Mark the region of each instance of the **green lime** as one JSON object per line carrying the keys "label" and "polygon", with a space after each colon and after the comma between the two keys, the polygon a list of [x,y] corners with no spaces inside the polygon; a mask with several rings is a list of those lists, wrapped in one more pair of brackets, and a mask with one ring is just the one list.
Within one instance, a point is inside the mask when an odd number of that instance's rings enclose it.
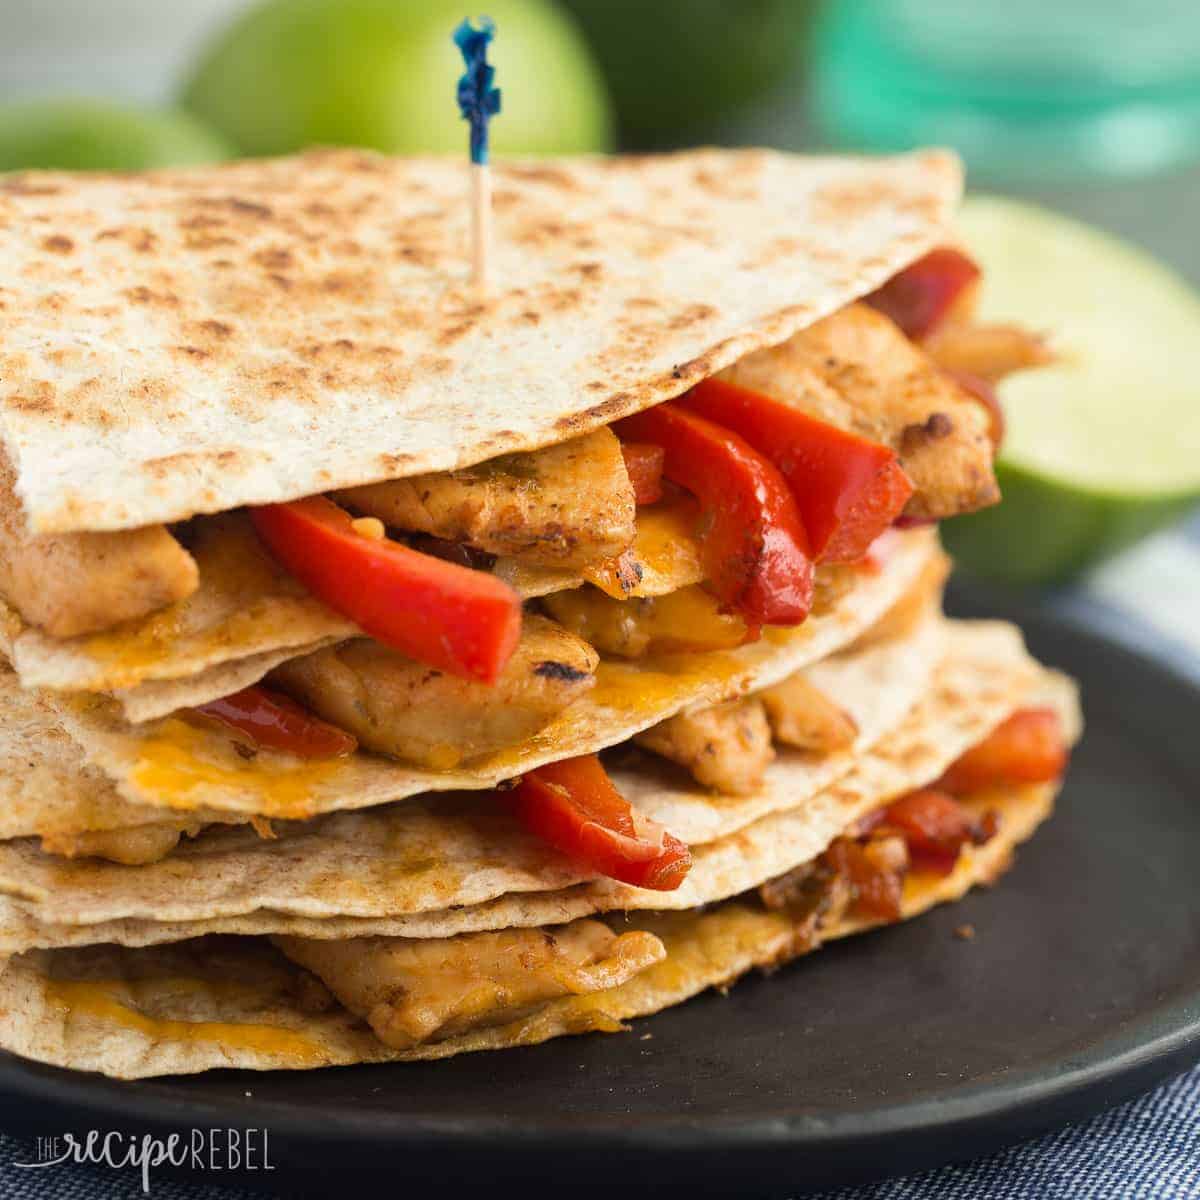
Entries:
{"label": "green lime", "polygon": [[996,197],[978,196],[967,199],[959,223],[965,243],[984,268],[981,318],[1015,321],[1047,333],[1059,358],[1053,365],[1017,374],[1000,385],[1009,431],[996,469],[1005,499],[999,506],[946,524],[947,545],[965,566],[981,575],[1021,583],[1061,580],[1111,555],[1178,516],[1200,498],[1200,298],[1180,278],[1147,255],[1106,234],[1043,209]]}
{"label": "green lime", "polygon": [[0,105],[0,171],[35,168],[127,170],[211,162],[229,157],[230,149],[221,138],[189,114],[173,111],[143,109],[102,100],[68,98],[18,101]]}
{"label": "green lime", "polygon": [[[454,87],[464,68],[451,34],[466,12],[460,0],[265,0],[234,21],[206,51],[183,91],[183,103],[229,137],[243,152],[255,155],[286,153],[314,144],[364,146],[395,153],[466,152],[468,133],[457,106]],[[489,0],[486,11],[496,22],[497,36],[488,53],[502,94],[502,110],[491,126],[491,146],[499,154],[543,154],[601,151],[610,145],[610,118],[605,90],[584,42],[571,19],[545,0]]]}

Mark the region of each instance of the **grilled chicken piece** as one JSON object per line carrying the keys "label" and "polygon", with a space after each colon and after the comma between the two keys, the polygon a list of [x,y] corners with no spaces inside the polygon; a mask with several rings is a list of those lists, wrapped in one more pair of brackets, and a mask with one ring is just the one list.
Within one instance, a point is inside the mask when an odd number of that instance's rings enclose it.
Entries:
{"label": "grilled chicken piece", "polygon": [[745,622],[739,615],[722,611],[716,598],[699,586],[689,586],[666,595],[619,601],[594,588],[583,587],[542,597],[541,603],[556,620],[603,653],[622,658],[638,658],[651,653],[703,652],[735,648],[745,642],[749,633]]}
{"label": "grilled chicken piece", "polygon": [[764,706],[756,699],[737,699],[695,712],[680,714],[634,736],[636,743],[686,768],[700,784],[725,794],[742,795],[752,792],[761,785],[766,767],[775,757]]}
{"label": "grilled chicken piece", "polygon": [[988,324],[951,320],[941,326],[922,342],[922,348],[940,367],[973,375],[993,383],[1016,371],[1045,365],[1053,361],[1054,355],[1043,337],[1018,325],[998,323]]}
{"label": "grilled chicken piece", "polygon": [[516,744],[537,731],[592,686],[599,656],[588,644],[545,617],[527,614],[517,648],[495,686],[467,680],[425,666],[380,643],[358,638],[289,661],[272,672],[269,680],[323,718],[354,734],[365,748],[435,769],[450,769],[467,760]]}
{"label": "grilled chicken piece", "polygon": [[749,354],[722,374],[734,383],[769,394],[817,418],[889,446],[897,452],[916,489],[905,510],[907,515],[925,518],[947,517],[996,503],[1000,496],[992,468],[993,448],[989,437],[990,417],[984,406],[945,374],[886,317],[863,303],[846,307],[780,345]]}
{"label": "grilled chicken piece", "polygon": [[30,625],[39,627],[52,637],[67,638],[102,631],[156,611],[195,592],[199,573],[194,559],[162,525],[116,532],[29,535],[15,488],[15,475],[9,463],[0,456],[0,593]]}
{"label": "grilled chicken piece", "polygon": [[762,704],[775,739],[790,747],[818,754],[828,754],[853,745],[859,729],[852,717],[832,701],[800,671],[780,683],[757,694]]}
{"label": "grilled chicken piece", "polygon": [[173,851],[183,835],[196,836],[204,825],[201,821],[185,824],[151,824],[130,828],[69,834],[43,835],[41,843],[44,852],[69,858],[93,857],[131,866],[154,863],[164,858]]}
{"label": "grilled chicken piece", "polygon": [[617,557],[634,542],[635,501],[617,437],[607,428],[538,451],[505,455],[466,469],[420,476],[350,489],[337,494],[342,503],[399,529],[423,532],[533,565],[579,569]]}
{"label": "grilled chicken piece", "polygon": [[370,937],[339,941],[280,936],[271,939],[288,958],[316,974],[349,1011],[365,1019],[383,1043],[399,1050],[524,1018],[560,997],[601,992],[617,987],[666,957],[665,947],[655,935],[638,930],[617,934],[597,920],[581,919],[554,929],[512,929],[427,939]]}
{"label": "grilled chicken piece", "polygon": [[637,512],[635,542],[618,557],[575,571],[534,566],[513,558],[499,558],[494,565],[494,573],[527,598],[542,596],[579,587],[581,581],[589,582],[614,599],[660,596],[703,581],[705,576],[697,530],[701,518],[698,503],[684,492],[652,505],[640,507]]}

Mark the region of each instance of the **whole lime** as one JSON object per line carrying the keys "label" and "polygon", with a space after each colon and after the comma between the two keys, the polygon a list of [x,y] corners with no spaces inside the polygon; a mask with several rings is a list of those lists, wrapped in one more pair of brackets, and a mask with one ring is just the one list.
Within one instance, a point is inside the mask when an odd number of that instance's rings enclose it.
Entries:
{"label": "whole lime", "polygon": [[[246,154],[261,155],[289,152],[313,144],[364,146],[397,153],[464,152],[468,135],[455,101],[455,85],[464,65],[450,35],[465,13],[458,0],[265,0],[234,21],[206,51],[183,91],[183,104],[225,134]],[[490,54],[502,94],[502,111],[492,124],[492,148],[499,153],[563,153],[605,150],[610,144],[610,113],[601,79],[572,20],[545,0],[490,0],[486,10],[496,23],[497,35]]]}
{"label": "whole lime", "polygon": [[144,109],[91,98],[17,100],[0,106],[0,171],[35,168],[92,169],[136,169],[217,161],[229,156],[229,145],[190,114],[174,111]]}

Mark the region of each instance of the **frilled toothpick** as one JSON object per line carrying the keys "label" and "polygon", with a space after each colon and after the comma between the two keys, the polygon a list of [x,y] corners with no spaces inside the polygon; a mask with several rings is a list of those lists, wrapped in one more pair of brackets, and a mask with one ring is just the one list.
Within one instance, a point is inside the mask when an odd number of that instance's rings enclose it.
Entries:
{"label": "frilled toothpick", "polygon": [[487,63],[487,49],[495,34],[495,26],[490,18],[482,17],[477,27],[467,18],[454,31],[454,40],[462,55],[467,68],[457,84],[457,100],[463,117],[470,125],[472,237],[472,276],[475,286],[482,291],[489,290],[491,265],[491,181],[488,140],[489,122],[501,110],[501,92],[493,86],[494,68]]}

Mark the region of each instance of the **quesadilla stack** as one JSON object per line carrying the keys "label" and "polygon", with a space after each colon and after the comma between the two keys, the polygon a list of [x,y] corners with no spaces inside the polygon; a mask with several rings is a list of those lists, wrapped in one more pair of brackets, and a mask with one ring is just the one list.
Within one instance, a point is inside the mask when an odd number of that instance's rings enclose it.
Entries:
{"label": "quesadilla stack", "polygon": [[936,522],[998,500],[991,459],[1003,428],[994,383],[1047,357],[1039,337],[972,319],[979,270],[952,242],[960,169],[942,152],[864,161],[711,150],[663,157],[496,166],[496,289],[482,296],[467,281],[465,204],[456,164],[340,152],[132,176],[33,174],[0,179],[0,294],[8,319],[0,376],[0,643],[9,664],[0,675],[0,1046],[45,1062],[127,1078],[227,1067],[266,1069],[425,1058],[606,1030],[860,930],[906,918],[996,877],[1049,811],[1080,721],[1072,684],[1034,663],[1009,625],[947,621]]}

